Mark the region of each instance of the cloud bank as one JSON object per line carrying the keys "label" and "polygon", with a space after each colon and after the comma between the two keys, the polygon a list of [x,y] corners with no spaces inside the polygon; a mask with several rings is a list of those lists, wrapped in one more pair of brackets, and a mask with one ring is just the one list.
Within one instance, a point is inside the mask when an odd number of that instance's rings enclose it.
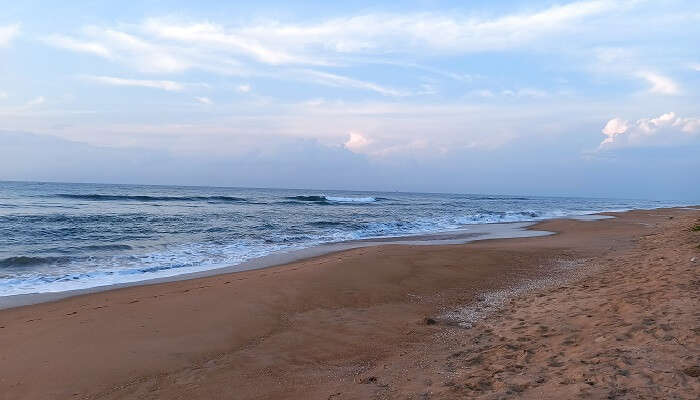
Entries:
{"label": "cloud bank", "polygon": [[684,118],[677,116],[673,111],[654,118],[645,118],[632,122],[619,118],[615,118],[608,121],[602,130],[603,135],[607,136],[600,144],[599,149],[605,150],[614,148],[627,147],[664,146],[680,145],[700,137],[700,118]]}

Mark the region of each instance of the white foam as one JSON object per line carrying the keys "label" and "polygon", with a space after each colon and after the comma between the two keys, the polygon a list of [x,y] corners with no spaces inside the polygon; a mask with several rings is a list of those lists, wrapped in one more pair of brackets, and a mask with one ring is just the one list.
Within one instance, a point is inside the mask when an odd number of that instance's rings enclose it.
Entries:
{"label": "white foam", "polygon": [[323,196],[327,201],[336,202],[359,203],[366,203],[375,202],[377,198],[373,197],[347,197],[327,196]]}

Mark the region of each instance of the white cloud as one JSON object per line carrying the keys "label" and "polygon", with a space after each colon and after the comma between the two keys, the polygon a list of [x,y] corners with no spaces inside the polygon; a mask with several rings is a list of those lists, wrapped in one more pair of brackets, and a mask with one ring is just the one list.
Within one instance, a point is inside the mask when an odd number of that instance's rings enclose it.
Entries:
{"label": "white cloud", "polygon": [[[25,102],[23,104],[6,107],[0,107],[0,115],[4,118],[8,118],[15,117],[23,115],[27,115],[37,111],[46,112],[40,106],[46,102],[45,96],[39,96]],[[4,92],[0,92],[0,99],[3,99],[3,95],[7,96]],[[8,121],[8,119],[5,119],[4,122]]]}
{"label": "white cloud", "polygon": [[623,120],[620,118],[615,118],[608,121],[602,131],[602,133],[608,137],[602,141],[600,147],[614,143],[616,135],[624,134],[629,129],[629,125],[628,121]]}
{"label": "white cloud", "polygon": [[144,25],[144,30],[159,38],[178,41],[196,45],[212,46],[227,50],[232,53],[248,55],[261,62],[271,64],[284,64],[295,63],[314,64],[313,60],[289,54],[281,48],[274,49],[263,44],[254,37],[247,37],[236,32],[228,32],[221,26],[210,23],[180,24],[173,24],[157,19],[148,19]]}
{"label": "white cloud", "polygon": [[505,98],[523,98],[540,99],[549,97],[550,93],[544,90],[531,88],[523,88],[519,89],[508,89],[497,91],[489,89],[478,89],[467,92],[467,96],[472,96],[484,98],[494,98],[498,97]]}
{"label": "white cloud", "polygon": [[356,132],[350,132],[348,140],[344,143],[344,147],[351,151],[355,152],[359,152],[367,147],[372,141],[361,134]]}
{"label": "white cloud", "polygon": [[195,101],[196,100],[201,103],[206,105],[210,105],[213,104],[213,101],[207,97],[195,97]]}
{"label": "white cloud", "polygon": [[438,90],[434,85],[430,84],[420,84],[420,90],[415,93],[415,94],[420,95],[433,95],[438,93]]}
{"label": "white cloud", "polygon": [[[133,34],[111,29],[92,27],[84,29],[84,34],[92,39],[82,40],[56,35],[46,38],[45,42],[58,47],[79,52],[88,52],[109,59],[114,59],[132,66],[141,71],[166,73],[181,72],[193,68],[224,73],[234,73],[239,66],[238,61],[231,58],[231,54],[238,55],[240,49],[247,49],[255,53],[257,61],[270,64],[292,63],[291,58],[284,56],[277,57],[261,49],[255,50],[220,32],[220,28],[207,24],[200,24],[189,27],[165,25],[155,20],[148,20],[143,27],[144,32],[157,35],[148,39],[144,39]],[[312,70],[302,70],[276,75],[309,81],[326,86],[354,88],[372,91],[388,96],[399,96],[405,93],[373,83],[334,74]],[[110,80],[109,84],[137,85],[136,81]],[[248,83],[237,86],[238,92],[247,93],[252,89]],[[139,86],[157,87],[151,81],[143,81]],[[163,39],[178,40],[175,44],[162,42]],[[167,81],[159,81],[158,87],[165,88],[162,83]],[[180,42],[186,42],[184,46]],[[302,63],[301,58],[297,62]]]}
{"label": "white cloud", "polygon": [[[522,50],[550,51],[554,47],[573,53],[571,46],[586,49],[586,55],[599,44],[599,39],[614,34],[623,47],[628,44],[624,39],[643,34],[629,28],[631,21],[638,22],[630,10],[636,10],[640,2],[636,0],[588,0],[556,5],[521,8],[521,11],[495,14],[468,12],[402,12],[386,13],[374,12],[308,20],[253,19],[243,23],[228,25],[210,21],[172,17],[152,18],[109,26],[90,26],[68,35],[51,35],[44,39],[46,43],[68,50],[92,54],[127,66],[143,73],[182,73],[193,69],[248,79],[259,76],[276,79],[305,81],[328,86],[367,90],[386,96],[398,96],[435,94],[435,88],[420,87],[421,79],[414,79],[410,90],[393,89],[377,79],[362,80],[351,78],[353,74],[327,69],[321,72],[318,66],[345,67],[361,64],[385,64],[425,71],[434,77],[447,78],[463,82],[473,81],[474,75],[461,71],[445,71],[406,62],[415,56],[426,57],[499,51]],[[652,93],[675,94],[680,92],[678,85],[669,78],[652,72],[646,72],[636,75],[650,82]],[[549,94],[537,89],[513,89],[511,93],[494,90],[493,94],[538,98]],[[630,65],[612,51],[598,54],[601,63]],[[617,66],[626,70],[616,74],[628,78],[636,73],[628,67]],[[616,26],[613,33],[605,32],[600,26]],[[668,24],[669,17],[665,14],[662,23]],[[242,85],[237,90],[245,93]]]}
{"label": "white cloud", "polygon": [[8,98],[8,94],[6,92],[2,91],[0,91],[0,99],[6,99]]}
{"label": "white cloud", "polygon": [[381,13],[335,18],[311,24],[287,24],[276,21],[267,21],[229,29],[213,24],[182,24],[160,20],[150,20],[147,24],[148,29],[162,37],[190,42],[196,41],[230,47],[248,52],[264,62],[277,63],[316,63],[333,62],[333,56],[326,61],[321,54],[333,55],[368,53],[383,53],[387,51],[408,51],[419,48],[448,53],[497,50],[514,47],[555,32],[571,30],[576,21],[621,7],[620,2],[598,1],[582,1],[559,6],[553,6],[540,11],[506,15],[492,18],[447,14],[425,13],[401,14]]}
{"label": "white cloud", "polygon": [[51,35],[44,38],[44,42],[55,47],[77,52],[92,54],[106,59],[120,62],[140,71],[152,73],[164,73],[182,72],[193,67],[195,63],[185,50],[163,44],[154,43],[131,34],[112,29],[95,27],[88,27],[83,29],[83,38],[76,38],[64,35]]}
{"label": "white cloud", "polygon": [[[88,27],[82,30],[81,39],[55,34],[45,39],[48,44],[74,51],[87,52],[106,58],[110,57],[138,68],[155,72],[176,72],[197,68],[224,73],[237,73],[242,64],[259,63],[275,66],[292,65],[312,66],[346,64],[353,61],[352,57],[361,55],[414,54],[418,51],[430,53],[458,54],[516,48],[540,40],[550,40],[553,34],[578,31],[577,23],[586,18],[605,15],[610,11],[624,8],[628,1],[617,2],[591,0],[553,6],[535,11],[489,17],[448,13],[369,13],[361,15],[332,18],[310,23],[287,23],[268,19],[235,26],[226,26],[207,21],[201,22],[184,21],[171,18],[150,18],[139,24],[120,25],[120,30],[103,27]],[[435,70],[435,74],[448,74],[454,79],[470,79],[469,75]]]}
{"label": "white cloud", "polygon": [[492,90],[486,89],[477,89],[479,90],[474,90],[468,93],[470,95],[479,96],[477,97],[491,98],[495,97],[495,95]]}
{"label": "white cloud", "polygon": [[645,80],[652,85],[649,89],[650,92],[668,95],[672,95],[679,94],[680,90],[677,84],[670,78],[659,74],[654,72],[646,71],[642,71],[637,73],[637,75]]}
{"label": "white cloud", "polygon": [[337,87],[346,87],[367,90],[376,92],[385,96],[407,96],[409,93],[370,82],[355,79],[344,76],[313,70],[304,70],[299,72],[308,79],[316,83],[328,86]]}
{"label": "white cloud", "polygon": [[102,30],[93,28],[94,35],[99,35],[109,42],[111,46],[126,56],[132,55],[137,57],[138,66],[140,70],[156,72],[181,72],[190,68],[192,64],[185,53],[180,50],[166,46],[155,44],[131,34],[111,29]]}
{"label": "white cloud", "polygon": [[542,90],[529,88],[522,88],[524,89],[512,90],[506,90],[502,91],[502,95],[510,97],[521,97],[538,98],[542,98],[548,96],[547,92]]}
{"label": "white cloud", "polygon": [[13,25],[0,26],[0,47],[6,46],[20,34],[20,24],[11,24]]}
{"label": "white cloud", "polygon": [[77,52],[87,53],[106,58],[112,58],[112,52],[104,45],[97,42],[83,41],[62,35],[51,35],[43,39],[45,42],[55,47],[61,48]]}
{"label": "white cloud", "polygon": [[632,122],[619,118],[615,118],[608,121],[602,131],[606,137],[600,144],[599,149],[608,149],[618,147],[633,147],[667,145],[678,145],[696,137],[700,137],[700,118],[684,118],[677,116],[673,111],[654,118],[645,118]]}
{"label": "white cloud", "polygon": [[45,102],[45,98],[42,96],[40,96],[36,98],[29,101],[26,105],[29,106],[37,106],[42,104]]}
{"label": "white cloud", "polygon": [[139,87],[154,88],[169,91],[180,91],[184,89],[184,84],[178,82],[166,80],[149,80],[129,79],[105,76],[87,76],[84,78],[90,80],[108,85],[117,86],[128,86]]}
{"label": "white cloud", "polygon": [[326,100],[322,98],[315,98],[302,102],[304,103],[300,103],[304,106],[315,107],[321,106],[326,103]]}
{"label": "white cloud", "polygon": [[691,65],[691,69],[695,70],[696,71],[700,72],[700,63],[696,63]]}

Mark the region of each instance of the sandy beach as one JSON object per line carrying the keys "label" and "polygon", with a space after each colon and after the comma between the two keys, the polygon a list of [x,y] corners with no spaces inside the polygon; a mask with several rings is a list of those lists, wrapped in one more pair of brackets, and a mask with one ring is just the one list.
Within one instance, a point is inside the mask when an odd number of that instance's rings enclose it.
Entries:
{"label": "sandy beach", "polygon": [[270,399],[283,398],[342,399],[390,398],[411,399],[448,398],[696,398],[700,392],[700,317],[698,313],[700,233],[690,229],[700,223],[700,209],[680,208],[608,214],[617,218],[592,221],[548,220],[529,228],[558,233],[550,236],[479,241],[461,245],[384,245],[347,250],[269,268],[92,293],[46,303],[0,310],[0,399]]}

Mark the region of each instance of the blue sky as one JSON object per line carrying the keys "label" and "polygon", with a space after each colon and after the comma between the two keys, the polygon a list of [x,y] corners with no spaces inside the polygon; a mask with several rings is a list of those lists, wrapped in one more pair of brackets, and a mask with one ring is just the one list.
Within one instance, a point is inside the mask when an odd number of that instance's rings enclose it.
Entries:
{"label": "blue sky", "polygon": [[295,5],[285,2],[143,1],[126,6],[108,1],[73,2],[29,1],[4,4],[0,22],[0,179],[23,179],[429,191],[513,193],[700,199],[700,45],[700,5],[693,1],[572,1],[386,2],[307,2]]}

